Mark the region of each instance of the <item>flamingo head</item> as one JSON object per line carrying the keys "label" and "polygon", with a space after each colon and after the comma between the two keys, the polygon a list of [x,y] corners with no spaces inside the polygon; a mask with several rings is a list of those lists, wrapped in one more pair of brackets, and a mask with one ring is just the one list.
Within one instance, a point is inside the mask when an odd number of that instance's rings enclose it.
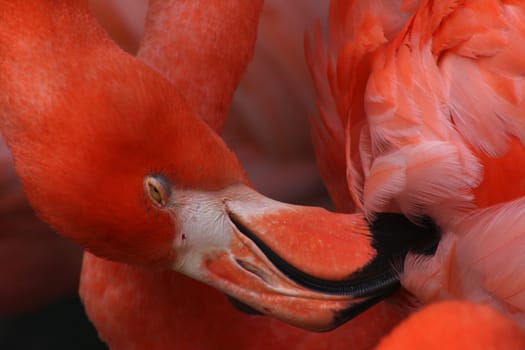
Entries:
{"label": "flamingo head", "polygon": [[[174,87],[150,68],[116,48],[88,15],[65,8],[52,21],[31,7],[19,12],[17,16],[0,15],[0,83],[3,95],[0,99],[0,126],[15,160],[16,168],[31,203],[41,217],[60,233],[76,241],[96,255],[120,262],[181,272],[208,284],[257,311],[303,328],[322,331],[335,327],[393,292],[398,286],[397,274],[391,267],[391,258],[406,254],[405,246],[383,244],[398,231],[413,232],[413,237],[424,237],[429,229],[415,225],[399,215],[377,216],[377,220],[369,222],[361,215],[335,214],[323,209],[288,205],[266,198],[252,189],[237,159],[217,134],[192,112]],[[25,16],[31,19],[21,33],[17,21]],[[79,30],[62,31],[63,36],[56,36],[56,25]],[[17,6],[30,6],[25,2],[16,2]],[[9,5],[5,13],[15,10]]]}
{"label": "flamingo head", "polygon": [[92,74],[100,74],[89,87],[76,88],[76,77],[62,87],[53,87],[54,105],[45,116],[34,110],[31,116],[37,115],[37,127],[25,122],[24,111],[14,117],[24,128],[7,126],[5,130],[19,173],[31,202],[40,215],[60,233],[76,241],[96,255],[120,262],[178,271],[221,290],[235,301],[263,314],[270,315],[302,328],[322,331],[334,328],[393,292],[398,286],[397,275],[390,266],[392,254],[381,252],[390,249],[379,244],[378,236],[390,233],[383,222],[393,222],[392,231],[403,229],[420,232],[419,228],[405,219],[378,216],[378,220],[369,223],[362,215],[337,214],[318,208],[289,205],[269,199],[252,189],[239,162],[217,134],[189,110],[184,101],[172,86],[147,67],[135,62],[132,70],[122,68],[127,59],[123,55],[115,65],[104,65]]}

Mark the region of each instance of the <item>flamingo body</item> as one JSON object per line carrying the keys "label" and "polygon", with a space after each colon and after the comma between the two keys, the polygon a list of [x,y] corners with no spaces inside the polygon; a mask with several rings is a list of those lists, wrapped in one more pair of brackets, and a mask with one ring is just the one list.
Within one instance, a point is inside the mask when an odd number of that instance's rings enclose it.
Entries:
{"label": "flamingo body", "polygon": [[[353,199],[356,207],[371,216],[385,210],[402,212],[416,220],[424,214],[434,218],[443,231],[436,254],[431,259],[411,254],[405,261],[401,279],[402,285],[423,303],[458,298],[489,304],[514,319],[523,328],[522,278],[523,224],[523,166],[525,162],[523,140],[523,63],[518,58],[525,47],[523,26],[524,10],[522,3],[490,1],[445,1],[385,2],[331,1],[330,44],[326,47],[318,33],[315,39],[315,49],[307,52],[319,95],[320,119],[314,119],[314,134],[320,164],[333,187],[333,192],[346,190]],[[335,201],[344,200],[337,194]]]}

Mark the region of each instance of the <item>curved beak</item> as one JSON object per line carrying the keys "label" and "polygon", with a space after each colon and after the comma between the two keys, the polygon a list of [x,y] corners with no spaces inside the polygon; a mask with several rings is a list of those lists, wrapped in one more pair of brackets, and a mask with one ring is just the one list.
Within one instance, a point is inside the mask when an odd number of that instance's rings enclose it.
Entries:
{"label": "curved beak", "polygon": [[[211,193],[193,192],[179,193],[177,202],[173,203],[172,209],[180,225],[175,243],[175,260],[174,269],[219,289],[234,299],[263,314],[273,316],[288,323],[308,330],[323,331],[332,329],[345,322],[394,292],[399,286],[398,274],[391,264],[399,253],[377,241],[378,237],[384,236],[385,223],[380,219],[380,232],[375,232],[374,225],[370,225],[361,214],[336,214],[320,208],[288,205],[267,198],[245,186],[236,186],[220,192]],[[414,230],[420,233],[426,229],[415,225],[400,215],[390,214],[394,224],[391,229]]]}

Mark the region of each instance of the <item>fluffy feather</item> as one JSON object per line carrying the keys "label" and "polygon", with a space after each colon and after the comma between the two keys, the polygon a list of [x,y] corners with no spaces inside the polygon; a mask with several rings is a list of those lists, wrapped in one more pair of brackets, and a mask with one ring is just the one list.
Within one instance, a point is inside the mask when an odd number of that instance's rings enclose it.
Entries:
{"label": "fluffy feather", "polygon": [[[314,120],[314,138],[321,169],[326,173],[337,165],[342,168],[340,155],[327,157],[331,153],[341,152],[340,125],[346,127],[346,179],[355,203],[370,216],[375,212],[396,208],[411,216],[427,213],[435,214],[440,218],[448,217],[456,209],[459,216],[463,209],[477,205],[483,206],[516,198],[519,194],[495,190],[495,186],[506,187],[491,171],[491,167],[504,167],[509,162],[522,162],[523,147],[513,143],[513,136],[520,140],[525,136],[522,112],[524,92],[523,73],[525,65],[516,59],[525,48],[524,12],[522,3],[500,3],[490,0],[480,2],[463,0],[439,2],[430,1],[397,3],[332,1],[330,42],[326,49],[317,38],[313,52],[309,57],[313,77],[318,90],[320,118]],[[507,183],[521,183],[524,174],[519,170]],[[344,183],[341,171],[331,174],[332,183]],[[429,151],[432,163],[425,167],[423,153]],[[484,166],[489,166],[490,181],[485,181]],[[410,180],[401,172],[410,172]],[[329,167],[327,159],[334,160]],[[501,159],[496,165],[493,159]]]}
{"label": "fluffy feather", "polygon": [[402,277],[402,284],[423,302],[430,302],[441,299],[460,298],[490,304],[512,317],[525,327],[525,276],[522,272],[525,268],[523,256],[525,252],[525,198],[486,209],[476,210],[457,223],[454,230],[445,233],[434,257],[426,261],[414,256],[408,257],[405,263],[405,273]]}

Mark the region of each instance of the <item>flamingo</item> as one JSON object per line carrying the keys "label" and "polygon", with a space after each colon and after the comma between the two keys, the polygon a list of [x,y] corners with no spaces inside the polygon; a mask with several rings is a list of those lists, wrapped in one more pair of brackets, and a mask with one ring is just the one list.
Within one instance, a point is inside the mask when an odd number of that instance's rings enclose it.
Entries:
{"label": "flamingo", "polygon": [[[359,267],[375,258],[377,248],[370,245],[373,235],[385,233],[381,226],[391,220],[418,239],[423,228],[397,215],[388,215],[369,224],[362,215],[335,214],[322,209],[286,205],[263,197],[252,190],[238,162],[214,131],[201,118],[218,130],[222,124],[221,115],[233,91],[214,91],[205,99],[215,103],[217,110],[201,109],[194,113],[199,101],[187,87],[185,98],[166,80],[146,65],[118,49],[92,17],[84,1],[45,1],[37,3],[5,1],[0,17],[1,127],[14,158],[17,171],[30,201],[41,217],[61,233],[86,247],[81,284],[81,292],[88,312],[103,339],[113,348],[164,348],[173,344],[188,348],[252,348],[295,344],[304,348],[341,343],[367,348],[403,313],[391,307],[379,306],[370,313],[374,322],[355,322],[341,328],[340,337],[334,338],[332,334],[310,334],[269,321],[233,313],[220,295],[173,272],[178,270],[207,283],[267,314],[305,328],[322,330],[332,328],[377,302],[379,296],[391,293],[398,283],[394,275],[386,272],[386,283],[375,286],[352,284],[352,279],[360,280]],[[242,53],[240,63],[233,53],[217,53],[214,41],[210,50],[229,65],[202,66],[208,73],[233,90],[252,49],[260,4],[228,3],[224,10],[242,17],[246,27],[242,36],[232,37],[227,30],[220,35],[236,43],[230,50]],[[349,276],[350,296],[323,292],[324,283],[333,288],[340,288],[339,276]],[[317,256],[308,253],[324,242],[319,237],[330,235],[330,256]],[[378,261],[362,273],[383,274],[383,261]],[[299,245],[287,233],[298,228],[306,244]],[[187,16],[202,16],[200,7],[185,7]],[[161,72],[161,66],[142,51],[142,58]],[[352,260],[339,248],[351,245],[354,249]],[[203,73],[198,70],[168,77],[174,81],[185,75]],[[254,343],[253,337],[238,337],[241,333],[257,334],[260,339]],[[330,264],[316,264],[315,258],[330,259]],[[291,264],[302,262],[308,256],[300,270]],[[430,226],[431,240],[435,239],[435,228]],[[197,96],[208,93],[202,87]],[[163,3],[151,3],[159,9]]]}
{"label": "flamingo", "polygon": [[[304,69],[297,70],[298,64],[289,60],[301,61],[299,40],[306,26],[298,14],[297,29],[291,32],[289,19],[293,12],[289,11],[285,14],[277,5],[268,1],[261,20],[272,24],[261,26],[264,31],[258,40],[259,52],[254,55],[255,59],[259,58],[255,65],[245,74],[242,82],[247,88],[237,88],[245,91],[233,103],[234,115],[228,117],[229,127],[225,129],[227,142],[239,157],[255,187],[272,196],[290,201],[298,201],[297,194],[301,195],[301,199],[319,195],[319,189],[313,163],[303,156],[308,140],[305,131],[299,136],[295,125],[301,122],[306,110],[304,106],[312,97],[296,88],[292,89],[290,81],[296,86],[308,86]],[[14,170],[14,166],[4,141],[0,134],[0,207],[2,240],[1,249],[2,263],[0,267],[3,282],[0,286],[0,316],[11,315],[32,310],[75,291],[78,287],[78,278],[81,262],[79,249],[51,231],[46,225],[37,220],[25,200]],[[90,9],[122,48],[136,54],[143,29],[141,22],[147,7],[147,2],[135,2],[132,6],[127,2],[90,1]],[[248,111],[246,99],[250,98],[250,105],[256,104],[260,94],[253,96],[254,79],[261,76],[260,71],[274,68],[276,57],[288,65],[296,68],[293,78],[282,79],[282,74],[273,76],[280,81],[272,82],[265,73],[267,84],[274,84],[280,88],[282,97],[293,93],[295,103],[285,102],[278,104],[267,100],[275,98],[275,93]],[[265,37],[275,34],[276,22],[282,26],[286,24],[290,37],[288,44],[295,45],[294,54],[284,56],[268,50],[276,50]],[[274,116],[273,122],[264,128],[271,127],[272,141],[252,127],[254,115],[258,117],[257,126],[261,125],[267,115]],[[258,154],[260,147],[252,142],[245,146],[247,138],[259,140],[263,147],[272,151],[272,161],[265,161]],[[270,171],[277,178],[294,176],[293,186],[284,186],[278,181],[268,182]],[[305,10],[312,15],[319,5],[312,2]],[[52,283],[44,277],[57,270],[61,273],[52,273],[58,279]],[[265,106],[275,106],[262,114]],[[277,138],[279,145],[270,143]],[[296,82],[297,78],[303,80],[300,84]],[[244,135],[239,141],[240,133]],[[286,121],[292,117],[294,121]],[[279,110],[278,106],[286,107]],[[63,269],[57,266],[69,267]]]}

